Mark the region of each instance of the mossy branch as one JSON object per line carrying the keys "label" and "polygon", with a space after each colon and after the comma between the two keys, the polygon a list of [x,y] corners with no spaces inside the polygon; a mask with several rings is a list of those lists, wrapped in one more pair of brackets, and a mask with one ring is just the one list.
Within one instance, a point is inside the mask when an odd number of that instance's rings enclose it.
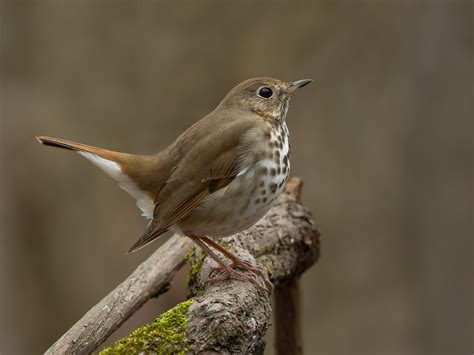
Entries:
{"label": "mossy branch", "polygon": [[[251,353],[255,354],[262,353],[265,347],[264,336],[270,323],[271,311],[270,295],[248,282],[229,280],[215,284],[207,282],[217,273],[215,262],[205,257],[199,252],[195,251],[187,256],[191,266],[189,285],[192,298],[160,316],[152,323],[138,329],[109,348],[102,350],[103,354],[140,353]],[[310,212],[298,202],[302,184],[299,179],[293,178],[287,183],[286,192],[281,195],[273,208],[265,217],[249,230],[224,239],[223,244],[242,259],[252,263],[257,263],[269,276],[276,288],[275,295],[298,282],[299,276],[319,258],[319,233]],[[103,335],[94,339],[88,338],[90,343],[84,343],[80,327],[93,328],[107,335],[112,332],[109,322],[104,322],[103,313],[97,314],[97,305],[48,351],[55,350],[69,352],[93,352],[104,339]],[[164,251],[182,257],[179,261],[174,259],[176,266],[168,275],[165,283],[157,288],[161,290],[168,284],[173,273],[183,262],[190,249],[190,244],[184,239],[175,237],[156,252]],[[121,309],[126,308],[133,296],[128,292],[140,292],[140,289],[120,288],[120,286],[100,303],[101,307],[117,308],[116,302],[121,303]],[[163,269],[162,260],[155,258],[151,265],[148,259],[125,283],[139,284],[142,278],[147,278],[146,273]],[[287,326],[297,328],[298,320],[295,316]],[[301,345],[297,340],[287,344]],[[146,300],[152,296],[147,289]],[[117,328],[120,324],[116,322],[113,329]],[[142,292],[151,286],[146,282],[147,286]],[[94,315],[99,316],[94,321]],[[179,247],[179,254],[175,249]]]}
{"label": "mossy branch", "polygon": [[185,335],[187,331],[187,315],[189,308],[193,301],[189,300],[182,303],[164,313],[156,319],[150,324],[139,328],[110,347],[106,348],[99,353],[99,355],[110,355],[114,354],[121,355],[141,353],[172,354],[183,354],[189,351],[190,346],[185,343]]}
{"label": "mossy branch", "polygon": [[185,263],[185,257],[191,249],[192,243],[189,239],[175,235],[171,238],[135,270],[130,276],[90,310],[57,341],[47,350],[45,354],[83,354],[91,353],[96,349],[122,324],[142,306],[149,299],[167,291],[174,275]]}
{"label": "mossy branch", "polygon": [[[196,247],[187,257],[190,268],[188,283],[192,298],[173,309],[173,313],[183,309],[183,305],[189,305],[184,317],[179,317],[179,324],[169,324],[167,329],[178,329],[175,338],[171,337],[169,343],[175,353],[181,351],[195,353],[262,353],[265,347],[264,336],[270,323],[271,307],[269,294],[258,289],[252,284],[229,280],[215,285],[207,283],[215,273],[216,264]],[[287,186],[286,193],[282,195],[271,212],[250,230],[225,239],[220,244],[243,259],[253,263],[257,262],[270,276],[271,281],[276,285],[275,295],[287,294],[288,287],[294,287],[300,274],[317,260],[319,253],[319,234],[309,211],[299,204],[301,181],[294,179]],[[164,335],[156,336],[155,324],[171,311],[167,311],[153,323],[134,332],[106,350],[110,353],[119,353],[125,344],[138,344],[133,348],[127,348],[128,352],[138,353],[147,352],[152,344],[162,350]],[[298,321],[293,314],[290,324],[284,324],[287,320],[282,317],[282,313],[277,311],[281,325],[278,329],[290,333],[285,337],[284,348],[280,349],[280,354],[302,346],[299,337],[291,333],[291,326],[298,330]],[[177,337],[183,340],[177,348],[173,340]],[[183,336],[183,322],[186,329]],[[157,353],[166,353],[165,349]],[[154,330],[148,332],[149,327]]]}

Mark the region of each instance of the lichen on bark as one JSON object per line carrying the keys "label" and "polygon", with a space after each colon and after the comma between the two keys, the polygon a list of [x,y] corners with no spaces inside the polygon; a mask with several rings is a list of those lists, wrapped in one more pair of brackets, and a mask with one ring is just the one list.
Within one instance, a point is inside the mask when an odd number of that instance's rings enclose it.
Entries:
{"label": "lichen on bark", "polygon": [[181,303],[172,309],[164,313],[154,320],[152,323],[139,328],[111,346],[102,350],[99,355],[142,353],[173,354],[185,354],[191,350],[185,339],[188,321],[187,314],[190,306],[193,302],[192,299]]}

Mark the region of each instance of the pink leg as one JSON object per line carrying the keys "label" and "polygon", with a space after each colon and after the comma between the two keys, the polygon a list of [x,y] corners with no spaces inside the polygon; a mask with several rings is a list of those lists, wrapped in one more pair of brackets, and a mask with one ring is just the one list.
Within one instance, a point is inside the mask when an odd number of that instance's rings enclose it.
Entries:
{"label": "pink leg", "polygon": [[188,237],[192,240],[210,257],[220,266],[225,273],[224,275],[215,277],[209,281],[212,285],[218,282],[229,278],[234,279],[245,282],[250,282],[259,288],[266,291],[266,289],[260,285],[255,278],[241,272],[235,270],[231,267],[223,262],[201,239],[200,237],[188,235]]}
{"label": "pink leg", "polygon": [[253,273],[260,277],[264,283],[265,283],[269,290],[270,290],[274,287],[266,275],[257,267],[249,263],[242,260],[232,253],[214,241],[207,237],[201,237],[200,239],[207,244],[217,250],[233,262],[229,267],[233,267],[238,266],[245,270]]}

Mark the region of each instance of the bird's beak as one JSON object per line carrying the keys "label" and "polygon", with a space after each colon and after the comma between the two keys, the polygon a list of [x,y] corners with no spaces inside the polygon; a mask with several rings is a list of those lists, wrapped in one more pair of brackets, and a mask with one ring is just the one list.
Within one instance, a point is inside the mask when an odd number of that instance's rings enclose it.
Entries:
{"label": "bird's beak", "polygon": [[311,83],[312,83],[313,80],[309,79],[301,79],[303,80],[299,80],[291,82],[290,82],[288,87],[286,91],[288,95],[291,95],[299,89]]}

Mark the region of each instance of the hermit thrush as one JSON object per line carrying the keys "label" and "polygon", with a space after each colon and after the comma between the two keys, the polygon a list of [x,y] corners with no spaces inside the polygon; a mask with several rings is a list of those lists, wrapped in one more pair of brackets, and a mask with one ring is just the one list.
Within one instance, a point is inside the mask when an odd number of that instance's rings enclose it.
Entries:
{"label": "hermit thrush", "polygon": [[[195,123],[159,154],[151,155],[138,155],[116,152],[66,140],[41,136],[36,138],[43,144],[76,151],[118,181],[119,185],[137,200],[137,205],[145,217],[151,220],[142,237],[131,247],[130,252],[141,248],[169,230],[180,233],[190,238],[221,266],[225,272],[224,277],[250,281],[255,283],[255,279],[234,269],[233,266],[238,266],[260,276],[268,284],[270,283],[257,268],[244,262],[212,240],[222,238],[249,228],[264,216],[283,189],[283,185],[288,180],[290,165],[290,152],[289,135],[285,120],[291,95],[298,89],[312,82],[308,79],[288,82],[262,77],[247,80],[233,88],[212,112]],[[211,248],[217,250],[232,261],[231,265],[225,264]]]}

